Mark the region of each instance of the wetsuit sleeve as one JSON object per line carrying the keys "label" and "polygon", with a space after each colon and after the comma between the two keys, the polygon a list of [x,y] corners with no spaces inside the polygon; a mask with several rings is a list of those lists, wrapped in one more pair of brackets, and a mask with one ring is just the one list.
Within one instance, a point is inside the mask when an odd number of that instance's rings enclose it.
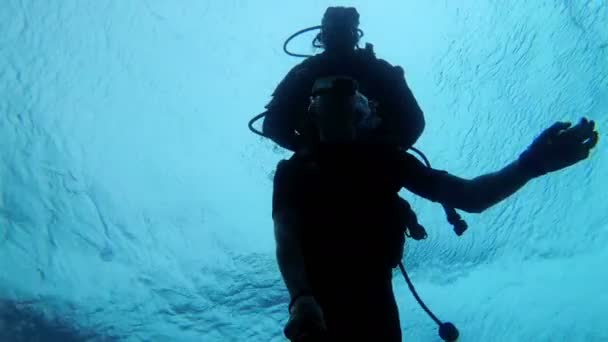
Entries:
{"label": "wetsuit sleeve", "polygon": [[440,202],[441,192],[439,187],[441,180],[447,173],[447,172],[426,167],[422,162],[412,155],[408,153],[405,153],[400,156],[399,164],[400,178],[402,182],[402,186],[413,193],[434,202]]}

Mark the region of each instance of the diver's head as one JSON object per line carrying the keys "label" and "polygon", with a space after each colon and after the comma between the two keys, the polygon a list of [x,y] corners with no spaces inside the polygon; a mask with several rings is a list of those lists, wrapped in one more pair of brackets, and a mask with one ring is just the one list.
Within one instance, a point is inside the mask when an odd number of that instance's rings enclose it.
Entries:
{"label": "diver's head", "polygon": [[326,51],[339,53],[353,51],[359,41],[360,37],[358,28],[359,24],[359,14],[354,7],[329,7],[326,11],[322,20],[321,31],[317,37],[322,46]]}
{"label": "diver's head", "polygon": [[350,77],[332,76],[318,79],[313,87],[309,111],[313,123],[317,130],[321,142],[336,143],[349,143],[359,141],[372,131],[379,126],[380,120],[375,111],[373,106],[364,95],[359,92],[357,82]]}

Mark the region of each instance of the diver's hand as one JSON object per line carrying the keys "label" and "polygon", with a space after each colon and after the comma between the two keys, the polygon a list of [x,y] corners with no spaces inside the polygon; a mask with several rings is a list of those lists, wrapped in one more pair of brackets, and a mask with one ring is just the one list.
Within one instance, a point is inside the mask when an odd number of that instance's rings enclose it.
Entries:
{"label": "diver's hand", "polygon": [[547,173],[563,169],[585,159],[589,156],[590,150],[595,147],[599,139],[598,133],[595,129],[595,123],[583,117],[576,126],[572,127],[570,122],[557,122],[538,136],[527,150],[521,154],[519,160],[522,165],[530,172],[533,177],[537,177]]}
{"label": "diver's hand", "polygon": [[289,320],[284,330],[285,336],[293,342],[316,342],[321,341],[324,335],[326,328],[321,308],[313,296],[302,296],[295,302],[291,311]]}

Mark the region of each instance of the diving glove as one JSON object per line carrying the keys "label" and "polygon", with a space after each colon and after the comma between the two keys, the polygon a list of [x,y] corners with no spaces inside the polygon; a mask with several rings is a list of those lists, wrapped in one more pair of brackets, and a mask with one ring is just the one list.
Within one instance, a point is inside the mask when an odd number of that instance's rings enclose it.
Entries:
{"label": "diving glove", "polygon": [[525,152],[520,155],[519,160],[520,164],[529,172],[532,177],[538,177],[548,173],[563,169],[573,165],[585,159],[589,156],[590,152],[596,145],[599,139],[598,133],[595,129],[595,122],[582,118],[577,125],[571,127],[571,122],[557,122],[539,135]]}
{"label": "diving glove", "polygon": [[285,335],[291,342],[315,342],[322,339],[327,329],[324,321],[322,309],[313,296],[305,295],[296,299],[290,311],[290,318],[284,330]]}

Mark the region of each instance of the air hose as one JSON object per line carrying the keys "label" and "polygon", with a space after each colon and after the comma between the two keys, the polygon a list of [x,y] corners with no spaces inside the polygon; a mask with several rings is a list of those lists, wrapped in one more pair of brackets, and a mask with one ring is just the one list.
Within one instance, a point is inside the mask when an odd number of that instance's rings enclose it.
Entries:
{"label": "air hose", "polygon": [[[283,51],[288,55],[295,57],[299,57],[303,58],[312,57],[312,55],[293,53],[288,50],[287,46],[293,39],[302,34],[310,31],[317,30],[322,28],[322,26],[314,26],[300,30],[293,34],[288,38],[285,41],[283,45]],[[313,46],[316,48],[320,48],[323,46],[318,43],[319,37],[318,35],[313,41]],[[357,29],[357,34],[358,32],[359,39],[363,37],[365,33],[361,29]]]}
{"label": "air hose", "polygon": [[459,336],[459,332],[455,325],[449,322],[441,322],[430,310],[421,299],[417,293],[411,281],[408,276],[404,266],[402,262],[400,262],[399,267],[411,292],[419,304],[422,308],[435,322],[439,327],[439,335],[443,341],[452,342],[456,342]]}

